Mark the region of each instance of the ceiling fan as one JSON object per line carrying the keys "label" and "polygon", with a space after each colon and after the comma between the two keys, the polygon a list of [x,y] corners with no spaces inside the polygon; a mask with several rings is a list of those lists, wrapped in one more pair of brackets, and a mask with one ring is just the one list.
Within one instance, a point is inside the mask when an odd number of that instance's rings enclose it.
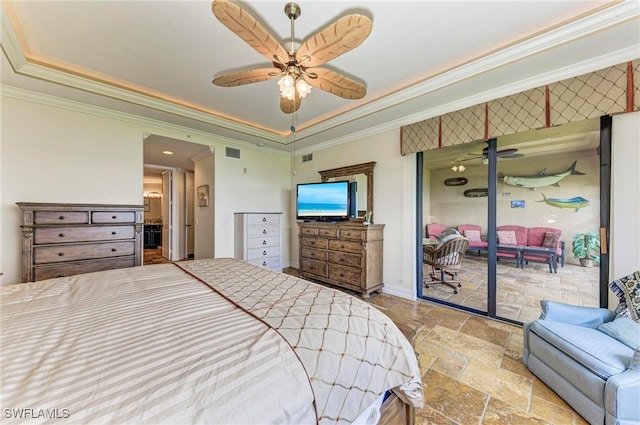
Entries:
{"label": "ceiling fan", "polygon": [[360,99],[366,95],[366,86],[332,70],[320,66],[360,45],[370,34],[372,27],[372,21],[362,14],[352,14],[341,17],[313,36],[308,38],[297,48],[294,37],[294,22],[301,14],[300,8],[296,3],[290,2],[285,5],[284,11],[291,24],[291,41],[287,49],[271,34],[246,10],[228,0],[213,0],[212,11],[218,20],[262,55],[272,62],[272,67],[241,71],[220,76],[211,81],[217,86],[230,87],[270,80],[280,77],[278,84],[280,88],[280,107],[283,112],[289,114],[298,110],[302,100],[310,91],[312,86],[346,99]]}
{"label": "ceiling fan", "polygon": [[[511,148],[513,149],[508,149],[500,150],[496,152],[498,158],[506,158],[511,159],[520,158],[524,157],[524,154],[517,153],[519,150]],[[488,147],[484,147],[481,154],[476,154],[470,153],[467,155],[474,155],[473,158],[460,159],[456,162],[471,161],[469,160],[481,159],[482,163],[484,164],[488,163]]]}

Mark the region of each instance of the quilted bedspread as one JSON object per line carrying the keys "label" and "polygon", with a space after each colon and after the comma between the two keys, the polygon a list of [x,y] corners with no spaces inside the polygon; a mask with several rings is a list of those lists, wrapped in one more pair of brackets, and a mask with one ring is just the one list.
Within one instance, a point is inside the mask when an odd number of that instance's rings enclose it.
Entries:
{"label": "quilted bedspread", "polygon": [[3,423],[152,424],[274,424],[348,424],[390,388],[402,399],[415,406],[422,406],[422,389],[416,357],[408,341],[385,315],[361,300],[337,291],[233,259],[209,259],[178,263],[128,268],[0,287],[0,374],[0,404]]}
{"label": "quilted bedspread", "polygon": [[350,424],[363,410],[388,389],[392,389],[403,401],[416,407],[422,407],[423,401],[422,385],[416,357],[410,343],[387,316],[363,301],[344,293],[284,274],[275,272],[234,259],[219,259],[215,261],[201,260],[179,263],[184,270],[196,276],[224,296],[279,332],[293,348],[302,362],[310,380],[316,400],[320,424]]}

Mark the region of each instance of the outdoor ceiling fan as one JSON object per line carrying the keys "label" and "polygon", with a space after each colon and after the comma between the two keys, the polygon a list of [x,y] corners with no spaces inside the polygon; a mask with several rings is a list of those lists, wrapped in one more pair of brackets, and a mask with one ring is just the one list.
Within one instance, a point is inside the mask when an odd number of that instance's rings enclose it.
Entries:
{"label": "outdoor ceiling fan", "polygon": [[310,91],[312,86],[346,99],[360,99],[366,95],[366,86],[339,73],[320,66],[360,45],[370,34],[373,22],[367,17],[360,14],[352,14],[341,17],[297,47],[294,36],[294,21],[300,16],[301,10],[296,3],[290,2],[285,5],[284,11],[291,24],[291,39],[287,49],[246,10],[228,0],[213,0],[212,11],[218,20],[258,52],[272,62],[272,67],[249,70],[231,73],[217,77],[212,81],[216,86],[231,87],[279,78],[280,96],[280,107],[283,112],[289,114],[298,110],[302,100]]}
{"label": "outdoor ceiling fan", "polygon": [[[498,158],[502,158],[511,159],[520,158],[524,157],[524,154],[519,154],[517,149],[508,149],[500,150],[496,152]],[[467,155],[474,155],[473,158],[460,159],[456,162],[461,162],[479,159],[485,164],[488,163],[488,147],[484,147],[481,154],[476,154],[470,153]]]}

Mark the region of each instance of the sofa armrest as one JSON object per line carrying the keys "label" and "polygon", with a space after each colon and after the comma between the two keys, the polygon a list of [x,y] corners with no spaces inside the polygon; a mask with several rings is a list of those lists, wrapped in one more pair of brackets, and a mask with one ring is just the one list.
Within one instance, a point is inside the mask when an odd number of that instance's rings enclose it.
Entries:
{"label": "sofa armrest", "polygon": [[616,423],[623,424],[638,424],[640,416],[640,389],[640,349],[634,351],[634,354],[630,368],[622,373],[610,377],[607,381],[605,387],[605,407],[608,417],[616,418]]}
{"label": "sofa armrest", "polygon": [[540,303],[542,308],[541,319],[597,328],[600,324],[611,321],[615,318],[615,313],[607,309],[601,308],[579,306],[545,300],[541,300]]}

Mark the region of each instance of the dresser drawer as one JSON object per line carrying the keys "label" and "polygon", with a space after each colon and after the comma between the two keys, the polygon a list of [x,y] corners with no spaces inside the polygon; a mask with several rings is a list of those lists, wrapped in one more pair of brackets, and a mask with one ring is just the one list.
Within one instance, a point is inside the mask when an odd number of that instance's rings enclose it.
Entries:
{"label": "dresser drawer", "polygon": [[361,253],[362,246],[360,242],[340,240],[330,240],[328,245],[330,250],[340,251],[342,252]]}
{"label": "dresser drawer", "polygon": [[333,238],[337,238],[338,236],[338,229],[336,228],[319,228],[318,231],[318,235]]}
{"label": "dresser drawer", "polygon": [[306,227],[306,226],[300,228],[300,234],[302,235],[306,235],[317,236],[318,234],[318,230],[320,230],[316,227]]}
{"label": "dresser drawer", "polygon": [[282,270],[279,257],[268,257],[270,258],[265,258],[252,260],[248,260],[249,263],[267,268],[281,272]]}
{"label": "dresser drawer", "polygon": [[322,277],[327,277],[327,263],[306,258],[300,258],[300,272],[314,275]]}
{"label": "dresser drawer", "polygon": [[280,228],[277,226],[250,226],[247,231],[247,238],[263,238],[269,236],[279,236],[280,232]]}
{"label": "dresser drawer", "polygon": [[359,268],[362,266],[362,259],[361,255],[355,254],[350,254],[339,252],[329,252],[328,261],[332,263],[342,265]]}
{"label": "dresser drawer", "polygon": [[328,277],[333,280],[344,283],[356,286],[360,286],[362,273],[360,269],[356,269],[334,265],[329,263],[328,272]]}
{"label": "dresser drawer", "polygon": [[34,264],[40,264],[78,260],[94,258],[103,258],[130,255],[134,255],[134,241],[115,242],[79,244],[67,245],[63,244],[52,246],[38,246],[34,247]]}
{"label": "dresser drawer", "polygon": [[34,224],[89,224],[89,211],[82,212],[66,211],[34,211]]}
{"label": "dresser drawer", "polygon": [[247,249],[251,249],[263,247],[280,247],[280,238],[277,236],[270,236],[272,237],[248,238],[247,241]]}
{"label": "dresser drawer", "polygon": [[301,246],[312,247],[320,249],[327,249],[328,245],[328,240],[323,238],[319,238],[309,237],[302,236],[300,239],[300,244]]}
{"label": "dresser drawer", "polygon": [[251,261],[258,259],[272,257],[280,257],[280,246],[274,247],[268,247],[252,249],[248,249],[248,256],[247,260]]}
{"label": "dresser drawer", "polygon": [[341,239],[362,240],[366,240],[365,234],[365,230],[353,229],[341,229],[339,234],[340,238]]}
{"label": "dresser drawer", "polygon": [[272,225],[279,226],[280,222],[280,214],[249,214],[247,218],[247,223],[250,225]]}
{"label": "dresser drawer", "polygon": [[328,256],[327,255],[327,251],[323,250],[319,250],[310,248],[301,248],[301,255],[302,257],[314,259],[320,261],[327,261]]}
{"label": "dresser drawer", "polygon": [[107,240],[128,239],[133,239],[135,234],[135,230],[133,226],[84,226],[80,227],[66,227],[44,228],[36,228],[34,231],[34,244],[40,244],[74,242]]}
{"label": "dresser drawer", "polygon": [[102,211],[100,212],[92,212],[92,222],[97,224],[98,223],[102,224],[107,223],[135,223],[135,212],[114,212]]}
{"label": "dresser drawer", "polygon": [[35,266],[33,267],[35,281],[58,277],[68,276],[85,273],[96,272],[106,270],[132,267],[136,265],[134,256],[109,259],[103,259],[75,262],[68,264],[54,264],[42,266]]}

